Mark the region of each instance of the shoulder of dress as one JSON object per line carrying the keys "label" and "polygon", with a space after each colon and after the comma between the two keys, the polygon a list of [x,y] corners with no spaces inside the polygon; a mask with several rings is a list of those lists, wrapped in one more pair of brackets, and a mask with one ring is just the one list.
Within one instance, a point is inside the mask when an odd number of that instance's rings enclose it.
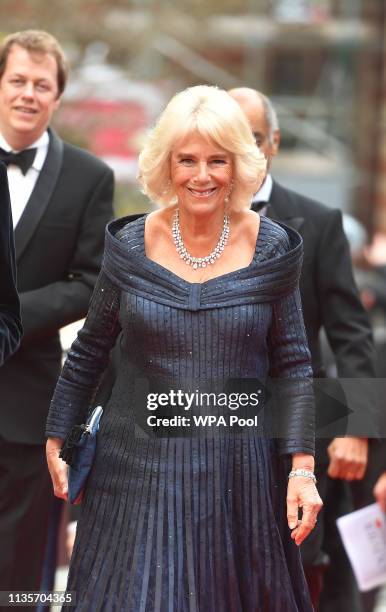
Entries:
{"label": "shoulder of dress", "polygon": [[301,237],[295,231],[281,223],[272,220],[267,217],[262,216],[261,219],[259,235],[260,242],[266,242],[272,244],[274,243],[278,254],[282,254],[286,253],[294,247],[301,243]]}
{"label": "shoulder of dress", "polygon": [[133,275],[138,275],[138,272],[143,266],[138,263],[144,254],[144,225],[145,217],[142,215],[134,215],[114,220],[107,225],[105,235],[105,246],[102,265],[102,269],[114,284],[123,289],[130,285],[130,280]]}
{"label": "shoulder of dress", "polygon": [[143,243],[145,216],[139,213],[138,215],[131,215],[117,219],[109,223],[106,228],[106,235],[107,243],[120,243],[121,245],[132,243],[133,240]]}

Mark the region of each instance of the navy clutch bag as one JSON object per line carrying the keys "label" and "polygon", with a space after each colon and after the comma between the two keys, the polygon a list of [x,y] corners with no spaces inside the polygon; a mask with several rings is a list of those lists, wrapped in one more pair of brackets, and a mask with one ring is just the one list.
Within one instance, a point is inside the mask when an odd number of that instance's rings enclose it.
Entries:
{"label": "navy clutch bag", "polygon": [[99,427],[100,419],[103,413],[102,406],[98,406],[92,411],[85,424],[74,426],[64,442],[59,456],[69,465],[68,480],[68,501],[73,504],[77,499],[84,488],[92,466],[93,464],[96,450],[97,434]]}

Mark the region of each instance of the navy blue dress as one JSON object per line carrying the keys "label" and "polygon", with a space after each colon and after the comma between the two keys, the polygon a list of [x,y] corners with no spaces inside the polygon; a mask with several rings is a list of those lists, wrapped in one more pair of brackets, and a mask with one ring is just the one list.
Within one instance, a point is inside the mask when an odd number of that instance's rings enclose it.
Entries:
{"label": "navy blue dress", "polygon": [[[297,284],[300,271],[302,248],[300,236],[262,216],[254,257],[249,266],[202,283],[189,283],[146,257],[144,246],[144,218],[128,223],[128,218],[111,223],[107,230],[104,262],[85,324],[69,353],[53,399],[47,423],[47,436],[64,438],[74,424],[83,422],[94,396],[110,350],[121,331],[121,363],[113,391],[102,418],[96,458],[87,486],[69,576],[68,589],[77,592],[77,611],[91,612],[312,612],[298,549],[291,539],[286,519],[286,490],[289,456],[295,452],[313,453],[313,404],[310,363]],[[269,372],[274,377],[295,381],[285,398],[285,408],[280,418],[282,432],[275,442],[264,434],[260,411],[255,425],[231,432],[231,427],[156,429],[153,436],[146,427],[146,416],[182,413],[192,418],[194,408],[204,415],[220,409],[196,405],[189,411],[171,406],[150,413],[145,400],[148,389],[221,392],[231,380],[265,380]],[[223,417],[227,419],[232,411],[222,406]]]}

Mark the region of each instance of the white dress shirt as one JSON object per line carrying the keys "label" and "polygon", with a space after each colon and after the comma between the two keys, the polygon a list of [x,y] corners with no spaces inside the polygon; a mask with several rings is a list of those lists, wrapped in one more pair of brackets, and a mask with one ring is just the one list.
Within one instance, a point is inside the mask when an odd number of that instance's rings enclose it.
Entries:
{"label": "white dress shirt", "polygon": [[[46,130],[41,137],[27,148],[36,148],[37,150],[32,166],[24,176],[19,167],[13,164],[9,164],[7,168],[10,195],[14,229],[22,215],[33,190],[47,155],[49,142],[49,136]],[[0,148],[8,152],[14,151],[0,133]]]}
{"label": "white dress shirt", "polygon": [[[272,176],[268,173],[259,191],[255,193],[252,199],[251,203],[266,202],[268,203],[270,199],[273,186]],[[266,215],[267,206],[265,206],[258,212],[263,215]]]}
{"label": "white dress shirt", "polygon": [[253,198],[253,202],[263,202],[261,201],[269,202],[271,195],[273,184],[272,176],[269,174],[267,174],[263,183],[261,187],[258,192],[257,191]]}

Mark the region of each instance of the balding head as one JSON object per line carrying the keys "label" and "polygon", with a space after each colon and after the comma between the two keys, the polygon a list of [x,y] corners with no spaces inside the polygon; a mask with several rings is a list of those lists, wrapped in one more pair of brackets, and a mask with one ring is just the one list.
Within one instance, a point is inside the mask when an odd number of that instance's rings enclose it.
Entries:
{"label": "balding head", "polygon": [[256,142],[268,160],[276,154],[278,150],[280,142],[280,132],[276,113],[269,99],[263,94],[251,88],[242,87],[229,90],[228,94],[237,101],[247,117],[255,136]]}

